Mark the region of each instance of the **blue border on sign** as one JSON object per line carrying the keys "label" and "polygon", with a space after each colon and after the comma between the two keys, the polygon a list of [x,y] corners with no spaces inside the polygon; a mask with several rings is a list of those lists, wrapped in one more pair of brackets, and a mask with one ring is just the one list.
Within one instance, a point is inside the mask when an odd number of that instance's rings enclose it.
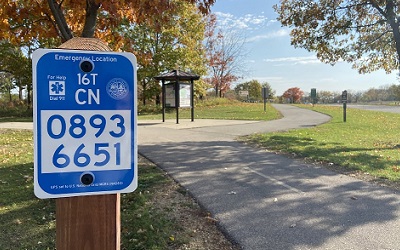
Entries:
{"label": "blue border on sign", "polygon": [[[51,198],[108,193],[131,192],[137,187],[137,148],[136,85],[136,60],[132,54],[128,53],[88,52],[65,50],[50,50],[38,49],[33,55],[34,110],[35,115],[34,119],[35,159],[35,194],[40,198]],[[50,110],[55,112],[63,110],[90,110],[94,111],[111,110],[130,110],[131,118],[131,165],[130,169],[124,170],[89,171],[94,177],[94,182],[89,185],[83,185],[79,179],[86,170],[72,172],[52,173],[42,173],[42,166],[41,151],[46,149],[46,145],[42,145],[41,123],[41,110]],[[84,74],[79,67],[82,60],[91,60],[95,65],[92,74],[97,74],[96,85],[105,89],[100,92],[99,98],[103,101],[97,105],[90,104],[76,94],[78,89],[84,87],[83,85],[78,86],[76,77],[79,73]],[[123,99],[112,99],[105,90],[106,82],[117,78],[122,79],[128,84],[129,92]],[[88,93],[83,91],[81,93]]]}

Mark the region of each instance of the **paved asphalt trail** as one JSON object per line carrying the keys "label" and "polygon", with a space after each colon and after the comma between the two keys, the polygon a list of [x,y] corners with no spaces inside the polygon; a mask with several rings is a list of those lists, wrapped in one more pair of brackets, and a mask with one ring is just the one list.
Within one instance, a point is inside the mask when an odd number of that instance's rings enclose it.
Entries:
{"label": "paved asphalt trail", "polygon": [[[195,122],[181,121],[181,125],[168,121],[164,123],[151,121],[139,121],[138,132],[139,152],[161,167],[183,186],[218,220],[221,227],[231,239],[235,241],[244,249],[252,250],[336,249],[400,249],[400,195],[392,190],[375,186],[365,182],[296,160],[245,145],[233,139],[239,135],[313,126],[328,121],[329,117],[315,112],[286,105],[274,105],[285,117],[277,121],[265,122],[252,122],[197,120]],[[292,143],[297,143],[294,137]]]}

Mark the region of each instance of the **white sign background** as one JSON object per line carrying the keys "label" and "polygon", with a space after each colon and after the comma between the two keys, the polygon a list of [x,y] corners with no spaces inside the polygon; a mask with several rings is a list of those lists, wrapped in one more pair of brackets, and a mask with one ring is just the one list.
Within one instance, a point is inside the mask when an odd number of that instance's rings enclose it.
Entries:
{"label": "white sign background", "polygon": [[[97,137],[94,135],[100,130],[90,126],[89,121],[92,116],[98,114],[91,111],[72,111],[59,111],[66,123],[66,131],[64,136],[59,139],[55,139],[51,138],[47,130],[47,126],[41,126],[42,143],[46,146],[46,150],[41,150],[42,162],[42,173],[53,173],[89,171],[98,171],[113,170],[130,169],[131,157],[130,149],[131,139],[131,132],[129,128],[131,127],[130,111],[115,110],[109,111],[101,111],[102,116],[106,119],[106,125],[101,135]],[[90,155],[94,155],[95,149],[95,143],[109,143],[109,148],[102,148],[110,154],[110,161],[104,166],[95,166],[94,163],[105,160],[104,154],[97,157],[91,157],[90,164],[83,168],[75,165],[73,159],[77,149],[83,142],[85,146],[81,153],[86,153]],[[69,134],[69,122],[71,117],[77,114],[81,115],[85,118],[86,130],[84,142],[80,139],[74,138]],[[65,148],[60,152],[67,155],[71,160],[70,164],[64,168],[58,168],[53,165],[53,154],[62,143]],[[109,118],[116,114],[120,114],[124,119],[124,125],[125,129],[123,137],[118,138],[111,136],[109,132],[112,131],[119,133],[121,129],[117,125],[118,119],[113,121]],[[55,113],[52,111],[41,111],[41,116],[42,124],[46,124],[49,119]],[[61,129],[60,122],[57,120],[53,122],[53,131],[58,134]],[[117,152],[114,145],[120,143],[120,150],[119,154],[120,164],[116,165]],[[79,131],[79,127],[75,130]]]}

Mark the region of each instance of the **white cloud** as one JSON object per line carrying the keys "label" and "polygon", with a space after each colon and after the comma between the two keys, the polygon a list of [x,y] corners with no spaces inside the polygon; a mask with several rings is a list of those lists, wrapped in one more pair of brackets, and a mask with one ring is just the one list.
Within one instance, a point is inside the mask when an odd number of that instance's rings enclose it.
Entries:
{"label": "white cloud", "polygon": [[321,79],[317,79],[312,82],[317,83],[329,83],[334,84],[338,83],[338,82],[337,78],[319,78]]}
{"label": "white cloud", "polygon": [[229,13],[217,12],[215,12],[216,16],[217,16],[218,26],[225,28],[234,28],[239,29],[254,30],[264,26],[268,24],[268,22],[269,18],[263,15],[259,15],[247,14],[243,16],[235,16]]}
{"label": "white cloud", "polygon": [[239,16],[234,15],[229,13],[219,12],[214,13],[217,17],[217,26],[223,29],[234,30],[238,31],[245,34],[247,38],[246,41],[251,42],[274,38],[281,37],[289,36],[290,30],[286,28],[282,28],[276,23],[279,22],[275,19],[271,19],[266,16],[264,12],[260,14],[246,14]]}
{"label": "white cloud", "polygon": [[215,12],[215,16],[216,14],[218,18],[223,19],[233,19],[234,17],[235,16],[229,13],[217,12]]}
{"label": "white cloud", "polygon": [[256,63],[256,60],[252,59],[249,59],[245,60],[245,63],[249,63],[253,64]]}
{"label": "white cloud", "polygon": [[311,55],[313,56],[297,57],[285,57],[268,59],[264,59],[263,61],[269,63],[289,63],[293,65],[302,64],[304,65],[309,64],[317,64],[321,63],[315,55]]}
{"label": "white cloud", "polygon": [[270,39],[280,37],[284,37],[289,35],[290,31],[287,29],[279,29],[281,30],[272,31],[268,33],[262,35],[258,35],[251,37],[248,39],[247,40],[248,42],[261,41],[259,40]]}

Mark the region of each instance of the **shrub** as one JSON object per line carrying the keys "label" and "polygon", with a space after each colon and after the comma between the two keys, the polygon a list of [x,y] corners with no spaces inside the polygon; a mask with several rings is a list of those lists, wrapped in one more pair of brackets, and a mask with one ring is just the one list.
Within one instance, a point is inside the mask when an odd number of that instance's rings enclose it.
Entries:
{"label": "shrub", "polygon": [[28,106],[22,102],[18,101],[15,101],[11,102],[0,102],[0,118],[4,119],[5,118],[27,118],[32,119],[33,115],[33,109]]}

